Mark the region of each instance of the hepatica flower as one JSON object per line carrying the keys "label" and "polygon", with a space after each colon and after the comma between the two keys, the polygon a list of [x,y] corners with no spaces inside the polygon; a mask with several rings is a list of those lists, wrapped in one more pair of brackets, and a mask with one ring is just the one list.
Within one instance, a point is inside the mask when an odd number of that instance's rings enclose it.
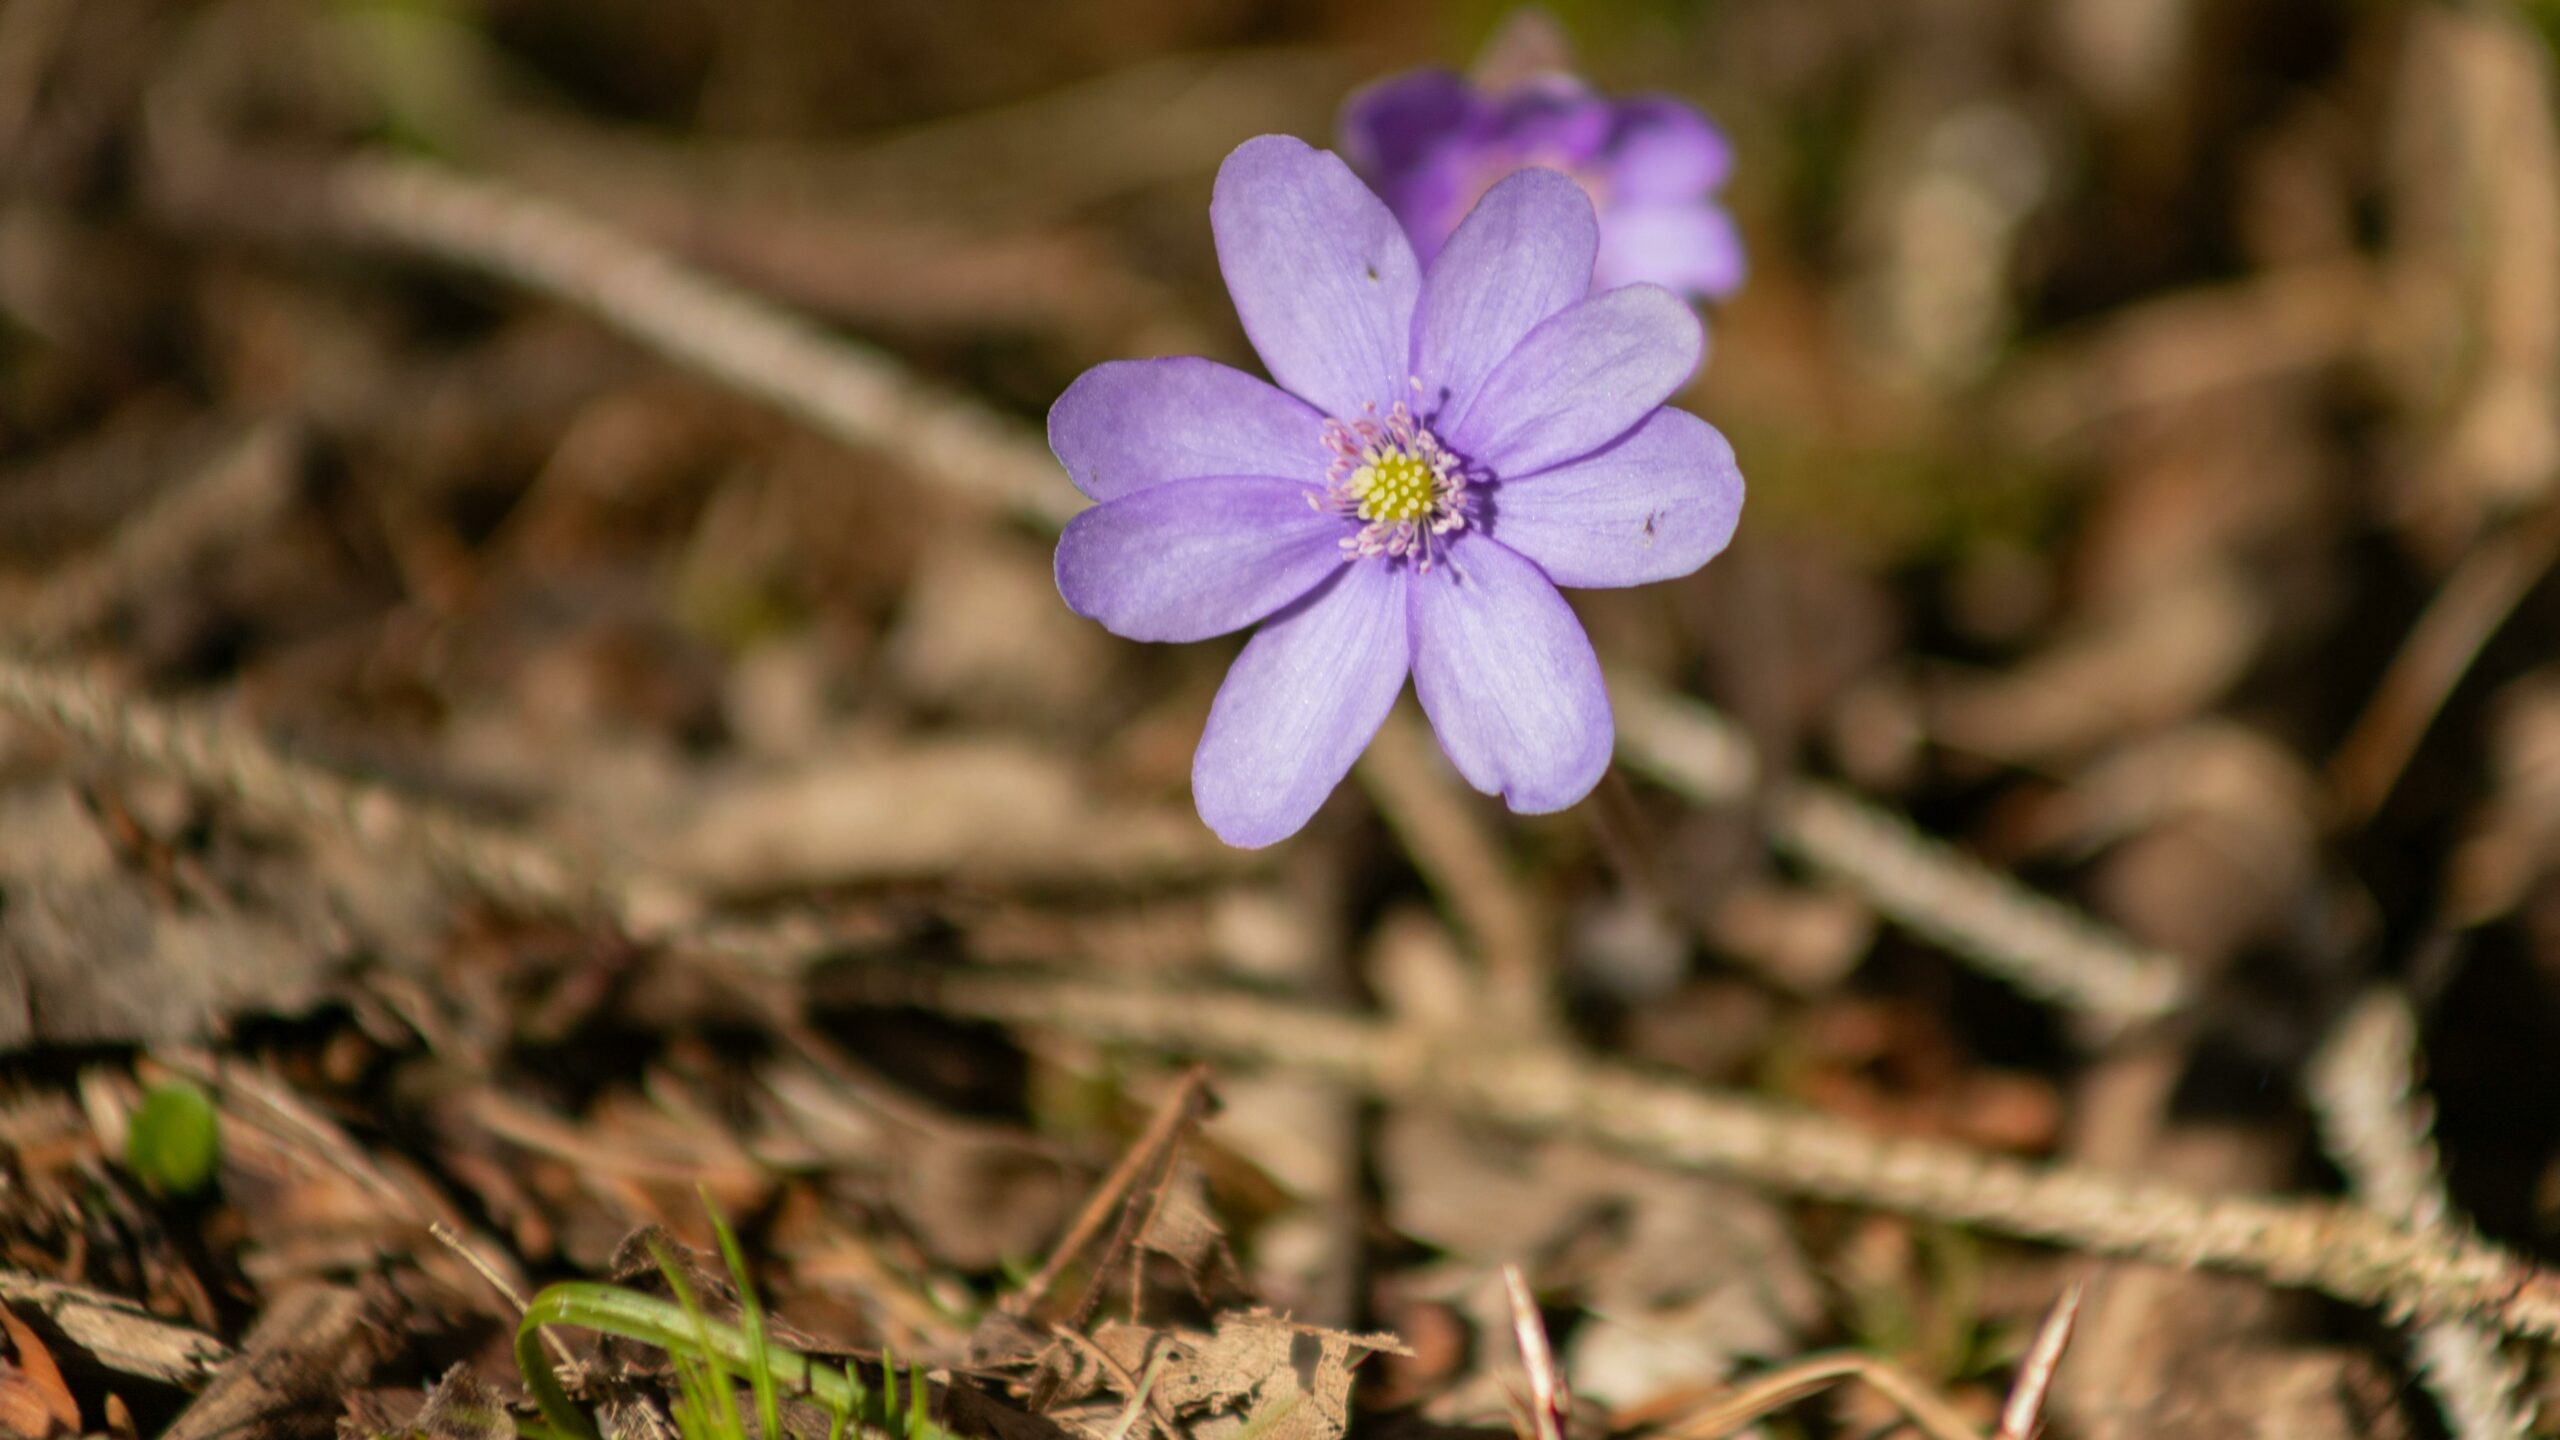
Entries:
{"label": "hepatica flower", "polygon": [[1426,270],[1391,213],[1336,156],[1272,135],[1243,144],[1220,169],[1210,212],[1220,264],[1246,332],[1277,385],[1195,357],[1107,363],[1080,377],[1050,412],[1050,442],[1077,486],[1099,504],[1069,523],[1056,555],[1057,584],[1071,608],[1129,639],[1199,641],[1261,622],[1219,690],[1194,760],[1194,799],[1210,828],[1236,846],[1268,845],[1300,829],[1374,735],[1409,676],[1451,762],[1470,783],[1528,813],[1568,807],[1595,786],[1612,753],[1612,718],[1594,651],[1557,587],[1622,587],[1687,575],[1724,547],[1737,521],[1744,488],[1724,438],[1697,417],[1661,406],[1695,369],[1702,341],[1696,317],[1671,293],[1648,285],[1589,294],[1598,227],[1582,189],[1554,172],[1526,171],[1494,184]]}
{"label": "hepatica flower", "polygon": [[1660,95],[1611,101],[1561,71],[1536,73],[1498,90],[1487,90],[1448,70],[1424,70],[1389,78],[1356,93],[1345,106],[1341,125],[1344,154],[1402,221],[1421,259],[1430,263],[1480,197],[1504,177],[1528,167],[1547,167],[1572,177],[1598,209],[1601,236],[1594,280],[1602,290],[1635,282],[1659,284],[1693,298],[1716,298],[1737,289],[1744,275],[1744,253],[1732,219],[1713,197],[1731,168],[1727,141],[1697,110]]}

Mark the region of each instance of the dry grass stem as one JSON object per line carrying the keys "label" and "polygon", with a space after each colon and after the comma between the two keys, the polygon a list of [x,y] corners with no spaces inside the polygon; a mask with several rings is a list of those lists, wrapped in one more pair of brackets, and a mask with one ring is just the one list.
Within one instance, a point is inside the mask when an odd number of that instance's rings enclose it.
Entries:
{"label": "dry grass stem", "polygon": [[[2309,1072],[2309,1090],[2329,1151],[2346,1174],[2356,1196],[2370,1209],[2425,1236],[2451,1236],[2455,1227],[2433,1140],[2430,1110],[2415,1094],[2417,1022],[2402,996],[2386,989],[2368,996],[2347,1014]],[[2517,1440],[2529,1432],[2532,1415],[2519,1370],[2499,1353],[2497,1333],[2479,1324],[2450,1319],[2422,1324],[2414,1340],[2417,1367],[2458,1440]]]}
{"label": "dry grass stem", "polygon": [[[1178,1157],[1180,1145],[1212,1107],[1207,1072],[1195,1066],[1181,1077],[1172,1096],[1157,1108],[1146,1129],[1089,1197],[1066,1236],[1056,1244],[1038,1272],[1003,1302],[1007,1312],[1042,1330],[1063,1323],[1079,1326],[1088,1318],[1114,1262],[1137,1238],[1126,1217],[1135,1198],[1162,1190]],[[1091,1262],[1084,1285],[1062,1305],[1056,1288],[1071,1266]]]}
{"label": "dry grass stem", "polygon": [[1037,977],[864,965],[842,977],[853,998],[875,1003],[915,1004],[974,1019],[1059,1030],[1087,1039],[1310,1075],[1395,1103],[1437,1106],[1534,1134],[1584,1137],[1666,1166],[1725,1174],[1792,1195],[1894,1211],[2111,1257],[2231,1272],[2405,1315],[2470,1318],[2508,1332],[2560,1339],[2560,1279],[2472,1237],[2422,1234],[2358,1207],[2253,1194],[2217,1194],[2084,1168],[2031,1164],[1936,1141],[1877,1137],[1827,1117],[1666,1079],[1560,1048],[1454,1043],[1357,1017],[1230,993],[1186,993]]}
{"label": "dry grass stem", "polygon": [[1505,1263],[1501,1270],[1511,1311],[1515,1339],[1528,1380],[1526,1440],[1564,1440],[1570,1426],[1572,1400],[1569,1388],[1558,1366],[1536,1301],[1518,1263]]}
{"label": "dry grass stem", "polygon": [[43,651],[61,647],[109,619],[122,604],[162,586],[201,557],[215,553],[269,525],[291,501],[297,443],[291,426],[281,421],[258,422],[221,449],[206,468],[186,478],[120,528],[103,548],[56,568],[1,625],[23,644]]}
{"label": "dry grass stem", "polygon": [[2440,709],[2490,639],[2560,557],[2560,505],[2547,505],[2484,537],[2441,586],[2408,635],[2332,762],[2328,775],[2334,818],[2349,824],[2365,821],[2386,800]]}
{"label": "dry grass stem", "polygon": [[2072,1337],[2083,1294],[2083,1286],[2076,1283],[2068,1287],[2044,1320],[2020,1365],[2019,1372],[2005,1405],[1993,1440],[2035,1440],[2055,1375]]}
{"label": "dry grass stem", "polygon": [[1716,1440],[1846,1379],[1862,1380],[1902,1411],[1929,1440],[1981,1440],[1980,1432],[1920,1381],[1886,1361],[1855,1351],[1813,1356],[1735,1388],[1661,1433],[1665,1440]]}
{"label": "dry grass stem", "polygon": [[556,847],[448,813],[384,788],[355,781],[284,755],[249,729],[197,706],[136,700],[78,669],[0,654],[0,712],[64,735],[86,751],[173,777],[204,793],[229,799],[252,815],[352,841],[369,852],[422,862],[480,894],[538,912],[627,917],[633,912],[626,893]]}
{"label": "dry grass stem", "polygon": [[[2175,1012],[2189,999],[2189,987],[2177,958],[2139,945],[2081,912],[2024,888],[1845,791],[1818,783],[1796,782],[1784,785],[1770,801],[1771,838],[1782,850],[1854,887],[1881,914],[2022,989],[2075,1011],[2102,1040]],[[1664,693],[1623,674],[1614,677],[1621,755],[1634,768],[1696,804],[1731,805],[1749,798],[1758,769],[1748,741],[1710,708]]]}
{"label": "dry grass stem", "polygon": [[[750,292],[694,270],[644,242],[545,197],[424,162],[371,154],[312,169],[205,157],[209,177],[181,177],[167,188],[172,207],[188,218],[267,232],[301,222],[337,240],[390,247],[487,274],[587,311],[675,363],[780,409],[848,445],[886,455],[955,495],[1058,525],[1084,507],[1035,430],[919,377],[887,353],[834,334]],[[297,201],[242,215],[240,198],[280,189]],[[223,182],[232,170],[244,179],[236,188]]]}

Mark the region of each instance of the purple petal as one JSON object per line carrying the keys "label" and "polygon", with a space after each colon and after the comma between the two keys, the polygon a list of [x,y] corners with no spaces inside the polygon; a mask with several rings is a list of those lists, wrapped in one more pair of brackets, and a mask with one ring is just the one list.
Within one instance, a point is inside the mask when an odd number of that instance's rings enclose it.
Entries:
{"label": "purple petal", "polygon": [[1670,292],[1649,286],[1632,286],[1591,297],[1539,323],[1488,377],[1461,422],[1441,434],[1459,453],[1505,477],[1528,474],[1589,454],[1633,428],[1688,380],[1700,357],[1704,337],[1694,313]]}
{"label": "purple petal", "polygon": [[1147,641],[1192,641],[1238,630],[1300,598],[1345,562],[1338,543],[1348,530],[1340,516],[1316,511],[1308,501],[1321,490],[1303,481],[1263,477],[1216,477],[1157,485],[1101,504],[1068,522],[1054,560],[1058,588],[1071,609],[1126,638]]}
{"label": "purple petal", "polygon": [[1515,812],[1540,813],[1566,808],[1587,794],[1607,769],[1614,737],[1611,712],[1596,657],[1573,611],[1537,566],[1488,538],[1462,534],[1430,574],[1416,578],[1413,592],[1414,674],[1419,697],[1452,763],[1477,790],[1500,794]]}
{"label": "purple petal", "polygon": [[1572,167],[1592,158],[1611,137],[1614,124],[1613,106],[1570,76],[1550,75],[1534,79],[1502,97],[1497,125],[1500,135],[1524,164]]}
{"label": "purple petal", "polygon": [[1631,202],[1692,200],[1720,186],[1730,173],[1732,158],[1730,143],[1696,108],[1666,96],[1647,96],[1621,102],[1615,109],[1615,125],[1608,147],[1611,158],[1609,177],[1612,196]]}
{"label": "purple petal", "polygon": [[1729,214],[1711,203],[1699,201],[1675,205],[1644,204],[1613,208],[1603,229],[1595,283],[1605,289],[1640,283],[1656,284],[1680,293],[1713,298],[1738,290],[1746,271],[1743,247]]}
{"label": "purple petal", "polygon": [[1469,84],[1455,72],[1444,69],[1424,69],[1389,77],[1357,90],[1344,104],[1339,127],[1344,157],[1359,174],[1375,183],[1422,164],[1434,148],[1466,126],[1479,104]]}
{"label": "purple petal", "polygon": [[1340,419],[1357,416],[1367,404],[1387,405],[1404,394],[1414,311],[1420,288],[1418,262],[1394,215],[1332,153],[1315,150],[1289,136],[1266,135],[1243,143],[1223,163],[1212,194],[1211,220],[1221,267],[1245,331],[1278,385]]}
{"label": "purple petal", "polygon": [[1195,757],[1192,788],[1203,820],[1228,844],[1250,848],[1269,845],[1298,831],[1332,791],[1378,729],[1403,686],[1409,658],[1407,566],[1365,561],[1343,567],[1334,582],[1267,624],[1245,646],[1217,695]]}
{"label": "purple petal", "polygon": [[1103,363],[1080,376],[1053,404],[1048,423],[1050,445],[1080,492],[1106,502],[1167,481],[1226,475],[1321,476],[1328,458],[1321,441],[1323,417],[1302,401],[1253,376],[1206,359],[1179,357]]}
{"label": "purple petal", "polygon": [[1427,386],[1423,407],[1428,414],[1465,415],[1486,377],[1539,323],[1589,295],[1599,235],[1590,200],[1574,182],[1553,171],[1537,170],[1513,174],[1490,189],[1428,268],[1416,323],[1414,372]]}
{"label": "purple petal", "polygon": [[1489,536],[1535,563],[1557,585],[1580,588],[1622,587],[1673,579],[1693,572],[1724,549],[1736,528],[1745,488],[1729,444],[1711,425],[1681,410],[1662,409],[1621,439],[1595,454],[1539,474],[1506,482],[1494,490]]}

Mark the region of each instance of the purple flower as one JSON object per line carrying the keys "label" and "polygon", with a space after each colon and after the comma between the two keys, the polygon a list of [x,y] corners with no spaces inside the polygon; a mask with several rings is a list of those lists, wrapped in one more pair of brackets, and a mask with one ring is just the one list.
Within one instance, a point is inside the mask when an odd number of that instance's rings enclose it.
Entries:
{"label": "purple flower", "polygon": [[1598,227],[1583,192],[1553,172],[1528,171],[1493,186],[1426,272],[1391,213],[1335,155],[1268,135],[1238,147],[1219,172],[1210,213],[1221,267],[1246,332],[1278,386],[1201,358],[1111,362],[1085,373],[1050,412],[1050,443],[1077,487],[1100,504],[1069,523],[1056,554],[1058,587],[1071,608],[1129,639],[1191,642],[1264,622],[1226,676],[1194,760],[1194,797],[1207,824],[1231,845],[1266,846],[1300,829],[1373,737],[1409,675],[1450,759],[1470,783],[1527,813],[1563,809],[1595,786],[1612,752],[1612,718],[1593,649],[1556,586],[1625,587],[1689,574],[1726,545],[1744,493],[1728,444],[1704,421],[1661,405],[1694,371],[1702,343],[1697,319],[1677,297],[1648,285],[1588,295]]}
{"label": "purple flower", "polygon": [[1731,218],[1711,197],[1730,171],[1731,151],[1723,136],[1694,108],[1665,96],[1610,101],[1563,72],[1538,73],[1499,91],[1486,91],[1450,70],[1420,70],[1380,81],[1355,94],[1345,105],[1341,125],[1344,155],[1396,213],[1424,262],[1430,262],[1476,203],[1499,180],[1526,167],[1560,170],[1584,189],[1599,212],[1601,235],[1594,279],[1598,289],[1652,282],[1697,299],[1722,296],[1739,287],[1744,274],[1744,252]]}

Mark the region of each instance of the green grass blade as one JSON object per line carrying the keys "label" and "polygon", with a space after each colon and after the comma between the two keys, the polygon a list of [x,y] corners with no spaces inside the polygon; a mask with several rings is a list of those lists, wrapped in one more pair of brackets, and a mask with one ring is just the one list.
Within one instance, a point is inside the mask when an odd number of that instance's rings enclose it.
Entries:
{"label": "green grass blade", "polygon": [[764,1314],[735,1234],[705,1189],[701,1197],[739,1295],[742,1326],[749,1353],[745,1369],[754,1395],[759,1423],[764,1440],[784,1440],[777,1380],[772,1370],[771,1349]]}

